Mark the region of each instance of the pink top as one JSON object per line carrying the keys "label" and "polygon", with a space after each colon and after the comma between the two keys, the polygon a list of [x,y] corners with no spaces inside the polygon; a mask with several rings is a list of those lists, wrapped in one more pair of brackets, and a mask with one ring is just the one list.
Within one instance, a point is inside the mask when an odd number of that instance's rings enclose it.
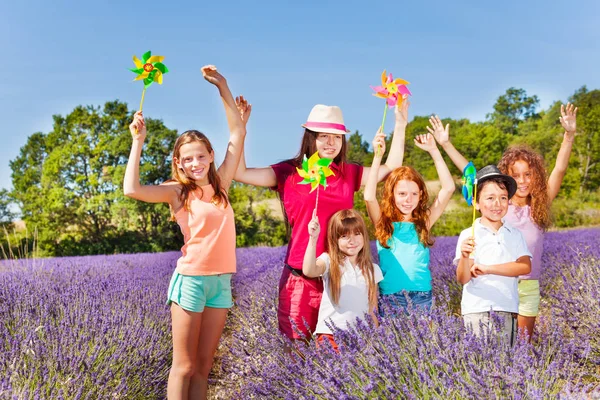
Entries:
{"label": "pink top", "polygon": [[215,192],[212,185],[208,184],[201,187],[190,194],[189,200],[190,212],[182,208],[174,215],[184,236],[184,245],[181,250],[183,255],[178,259],[176,271],[183,275],[215,275],[236,272],[236,237],[233,211],[231,204],[217,206],[210,202]]}
{"label": "pink top", "polygon": [[533,256],[530,274],[521,276],[518,278],[528,280],[539,280],[541,272],[541,259],[543,251],[543,245],[544,233],[533,220],[531,217],[531,209],[529,205],[521,207],[509,203],[508,211],[503,220],[519,230],[523,236],[530,252]]}
{"label": "pink top", "polygon": [[316,201],[317,189],[319,193],[319,198],[317,214],[319,219],[321,230],[317,243],[316,254],[320,255],[326,249],[326,230],[329,220],[334,213],[343,209],[352,209],[354,204],[354,193],[360,189],[363,166],[346,162],[343,177],[338,166],[333,163],[330,166],[335,175],[328,178],[327,188],[325,189],[321,186],[310,194],[311,184],[299,184],[303,179],[298,174],[295,166],[288,162],[282,162],[271,166],[276,175],[277,181],[276,189],[279,193],[291,228],[291,236],[286,256],[285,262],[294,268],[301,269],[309,237],[307,228],[312,216]]}

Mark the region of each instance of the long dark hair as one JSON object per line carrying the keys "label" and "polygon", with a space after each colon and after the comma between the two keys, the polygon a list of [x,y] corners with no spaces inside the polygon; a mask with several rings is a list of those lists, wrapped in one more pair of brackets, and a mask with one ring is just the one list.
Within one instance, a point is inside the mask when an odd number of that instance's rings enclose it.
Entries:
{"label": "long dark hair", "polygon": [[[196,130],[188,130],[179,136],[176,141],[174,147],[172,161],[172,179],[181,185],[181,190],[179,198],[182,203],[185,210],[189,212],[189,194],[195,190],[200,188],[194,180],[187,177],[183,171],[177,166],[177,161],[180,157],[180,149],[183,145],[194,142],[199,142],[204,144],[209,153],[213,153],[213,148],[208,138],[202,133]],[[227,193],[222,186],[221,181],[216,169],[213,161],[210,165],[207,176],[210,184],[213,188],[215,193],[212,198],[212,202],[217,205],[224,204],[225,208],[228,204]]]}

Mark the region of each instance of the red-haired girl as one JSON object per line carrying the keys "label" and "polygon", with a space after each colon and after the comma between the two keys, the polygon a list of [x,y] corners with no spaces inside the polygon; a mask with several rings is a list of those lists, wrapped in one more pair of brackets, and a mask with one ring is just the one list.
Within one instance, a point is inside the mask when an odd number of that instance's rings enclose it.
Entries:
{"label": "red-haired girl", "polygon": [[[414,142],[417,147],[428,152],[433,159],[441,184],[441,188],[435,200],[429,205],[429,197],[423,178],[413,167],[404,166],[396,169],[386,178],[381,204],[376,199],[377,172],[381,161],[380,154],[374,158],[365,190],[364,195],[369,215],[376,228],[376,234],[380,265],[385,278],[379,285],[382,300],[388,300],[391,306],[397,305],[406,310],[408,306],[407,298],[417,307],[430,308],[432,303],[431,276],[429,267],[430,259],[429,248],[433,243],[430,233],[432,227],[439,218],[446,207],[455,189],[454,181],[431,134],[417,135]],[[437,130],[436,121],[431,124]]]}

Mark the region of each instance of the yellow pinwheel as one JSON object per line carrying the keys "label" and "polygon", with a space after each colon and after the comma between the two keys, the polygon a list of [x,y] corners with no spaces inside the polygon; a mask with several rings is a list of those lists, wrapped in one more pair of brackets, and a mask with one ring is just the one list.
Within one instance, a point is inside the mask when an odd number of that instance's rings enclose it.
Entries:
{"label": "yellow pinwheel", "polygon": [[139,110],[142,110],[144,99],[146,89],[155,82],[162,85],[164,74],[169,72],[168,68],[162,63],[165,57],[151,54],[151,51],[148,51],[142,55],[142,61],[134,55],[133,60],[135,67],[129,70],[137,74],[135,80],[133,81],[142,80],[144,84]]}
{"label": "yellow pinwheel", "polygon": [[318,152],[315,152],[308,160],[305,154],[301,169],[297,167],[297,172],[303,179],[300,184],[311,184],[311,194],[320,185],[324,187],[324,190],[327,186],[327,178],[334,175],[333,171],[329,167],[332,161],[331,159],[319,157]]}

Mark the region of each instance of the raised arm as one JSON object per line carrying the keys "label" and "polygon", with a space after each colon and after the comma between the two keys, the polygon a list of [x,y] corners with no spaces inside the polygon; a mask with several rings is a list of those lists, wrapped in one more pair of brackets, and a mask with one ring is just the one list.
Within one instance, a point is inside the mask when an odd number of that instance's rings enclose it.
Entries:
{"label": "raised arm", "polygon": [[[275,173],[271,167],[257,168],[246,168],[245,151],[243,151],[239,164],[234,177],[236,181],[256,186],[273,187],[277,185],[277,182]],[[240,96],[235,99],[238,111],[245,126],[246,126],[252,111],[252,107],[243,96]]]}
{"label": "raised arm", "polygon": [[[408,122],[408,109],[410,104],[405,95],[404,100],[400,106],[395,108],[395,125],[390,150],[385,163],[379,170],[377,177],[377,182],[381,182],[395,169],[402,166],[405,144],[405,133]],[[363,171],[361,186],[365,186],[371,169],[366,166]],[[374,147],[374,152],[377,153],[378,149]]]}
{"label": "raised arm", "polygon": [[227,120],[230,133],[230,137],[225,158],[223,162],[217,170],[222,182],[224,188],[227,192],[233,178],[241,157],[246,133],[245,125],[242,121],[237,109],[235,101],[228,86],[226,79],[219,73],[214,65],[208,65],[201,68],[203,76],[206,80],[217,87],[224,105]]}
{"label": "raised arm", "polygon": [[123,186],[124,196],[151,203],[159,203],[163,202],[171,204],[177,210],[177,185],[170,184],[162,185],[141,185],[139,178],[139,169],[140,161],[143,145],[146,135],[146,126],[141,110],[135,113],[133,121],[129,127],[132,137],[132,145],[125,173]]}
{"label": "raised arm", "polygon": [[438,115],[430,117],[429,121],[432,128],[427,127],[428,131],[433,135],[435,139],[448,155],[456,167],[462,172],[469,162],[452,144],[449,139],[449,123],[444,127]]}
{"label": "raised arm", "polygon": [[560,120],[561,124],[565,130],[562,143],[559,151],[557,155],[555,166],[548,180],[548,196],[550,203],[556,197],[558,193],[567,169],[570,156],[576,132],[576,118],[577,108],[568,102],[567,106],[561,105],[561,115]]}
{"label": "raised arm", "polygon": [[430,208],[430,212],[428,220],[427,228],[430,229],[440,217],[447,206],[455,189],[455,185],[451,174],[436,144],[433,136],[429,133],[424,135],[419,135],[414,139],[415,145],[419,148],[428,152],[432,158],[441,183],[441,188],[433,203]]}
{"label": "raised arm", "polygon": [[316,208],[314,209],[312,218],[308,226],[309,238],[309,242],[305,252],[302,271],[304,275],[310,278],[315,278],[321,276],[325,271],[325,263],[321,260],[317,260],[316,251],[316,246],[320,231],[320,227],[316,213]]}
{"label": "raised arm", "polygon": [[367,179],[364,191],[364,198],[368,214],[372,222],[376,226],[381,216],[380,206],[377,200],[376,193],[379,172],[383,154],[385,151],[385,136],[380,128],[373,141],[373,146],[375,153],[371,168],[368,169],[368,173],[364,171],[363,176],[364,178],[364,173],[367,173]]}

